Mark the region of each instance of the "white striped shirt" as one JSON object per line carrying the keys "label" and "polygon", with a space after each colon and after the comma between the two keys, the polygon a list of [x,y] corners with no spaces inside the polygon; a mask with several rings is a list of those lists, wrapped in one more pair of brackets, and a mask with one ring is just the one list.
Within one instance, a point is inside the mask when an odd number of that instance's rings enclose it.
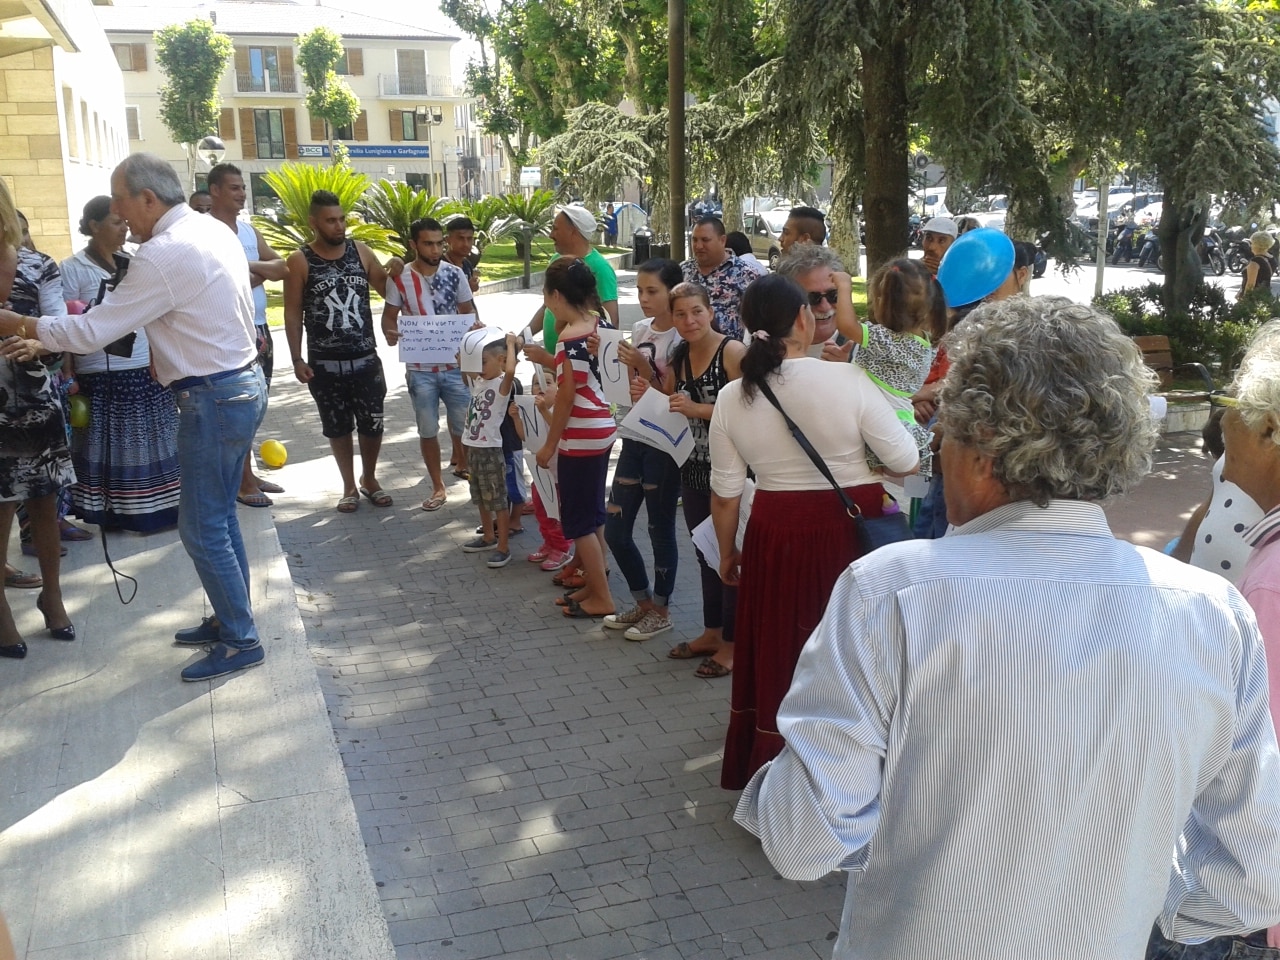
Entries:
{"label": "white striped shirt", "polygon": [[158,379],[164,385],[189,376],[205,376],[242,367],[252,362],[257,353],[252,294],[247,260],[235,233],[215,218],[199,214],[182,202],[166,212],[155,225],[152,237],[139,246],[124,280],[86,315],[41,318],[37,326],[37,338],[51,350],[88,354],[140,327],[146,328]]}
{"label": "white striped shirt", "polygon": [[777,720],[788,747],[746,787],[735,818],[759,837],[771,862],[787,877],[812,880],[837,869],[851,872],[836,960],[888,960],[1053,954],[1080,960],[1140,960],[1157,914],[1167,935],[1187,941],[1264,928],[1280,919],[1280,759],[1267,707],[1266,664],[1254,617],[1238,592],[1221,578],[1112,538],[1099,506],[1055,500],[1044,510],[1024,501],[991,511],[939,540],[893,544],[854,563],[838,582],[823,620],[804,649]]}

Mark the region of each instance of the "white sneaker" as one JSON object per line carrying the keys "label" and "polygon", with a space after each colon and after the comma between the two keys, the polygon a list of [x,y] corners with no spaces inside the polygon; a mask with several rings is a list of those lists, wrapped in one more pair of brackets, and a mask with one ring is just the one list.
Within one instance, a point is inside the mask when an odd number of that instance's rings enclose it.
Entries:
{"label": "white sneaker", "polygon": [[632,641],[645,641],[672,630],[672,623],[669,617],[659,613],[655,610],[648,610],[642,619],[623,633],[626,639]]}
{"label": "white sneaker", "polygon": [[603,625],[605,629],[618,630],[627,630],[643,621],[647,611],[643,610],[638,606],[633,606],[632,608],[622,613],[608,615],[603,618]]}

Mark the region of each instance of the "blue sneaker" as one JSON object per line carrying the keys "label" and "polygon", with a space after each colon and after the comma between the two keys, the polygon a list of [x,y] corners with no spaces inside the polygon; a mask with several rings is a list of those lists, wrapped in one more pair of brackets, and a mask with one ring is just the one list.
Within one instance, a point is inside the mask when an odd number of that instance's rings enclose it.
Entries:
{"label": "blue sneaker", "polygon": [[201,646],[218,642],[220,638],[220,626],[217,622],[215,617],[205,617],[198,626],[181,629],[175,633],[175,641],[177,645],[196,646]]}
{"label": "blue sneaker", "polygon": [[238,648],[219,642],[212,647],[206,657],[184,668],[181,672],[181,680],[189,682],[210,680],[261,664],[265,658],[265,652],[260,643],[248,648]]}

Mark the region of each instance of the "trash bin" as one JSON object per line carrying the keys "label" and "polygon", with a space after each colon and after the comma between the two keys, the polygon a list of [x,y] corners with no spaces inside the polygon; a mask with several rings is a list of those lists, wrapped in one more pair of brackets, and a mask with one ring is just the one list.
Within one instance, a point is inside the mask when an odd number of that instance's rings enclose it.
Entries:
{"label": "trash bin", "polygon": [[653,244],[651,248],[653,257],[666,259],[670,259],[671,249],[671,244],[669,240]]}
{"label": "trash bin", "polygon": [[638,267],[652,257],[651,250],[651,244],[654,233],[646,227],[640,227],[633,235],[633,266]]}

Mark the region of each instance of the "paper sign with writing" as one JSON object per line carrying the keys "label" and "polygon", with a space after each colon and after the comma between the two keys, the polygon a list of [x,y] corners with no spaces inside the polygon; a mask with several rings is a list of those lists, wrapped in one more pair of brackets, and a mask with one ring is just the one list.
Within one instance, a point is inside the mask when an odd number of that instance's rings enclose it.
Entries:
{"label": "paper sign with writing", "polygon": [[462,338],[460,353],[461,373],[480,373],[482,369],[482,353],[485,346],[491,342],[505,338],[505,333],[501,328],[493,327],[485,327],[465,333]]}
{"label": "paper sign with writing", "polygon": [[671,455],[678,465],[683,465],[693,451],[694,441],[688,418],[683,415],[669,411],[669,397],[657,390],[651,389],[644,392],[624,420],[621,426],[624,435],[660,449]]}
{"label": "paper sign with writing", "polygon": [[625,331],[600,328],[597,332],[599,339],[599,346],[597,356],[600,379],[606,401],[622,406],[631,406],[629,380],[631,369],[621,361],[618,355],[618,345],[627,338]]}
{"label": "paper sign with writing", "polygon": [[399,361],[406,363],[439,364],[453,364],[458,362],[458,355],[463,337],[475,321],[474,315],[444,315],[430,316],[410,315],[402,313],[397,317],[397,325],[400,335],[399,346]]}
{"label": "paper sign with writing", "polygon": [[550,427],[535,406],[534,396],[520,395],[513,398],[518,410],[525,435],[525,461],[544,506],[550,518],[559,519],[560,515],[555,472],[559,456],[553,458],[548,469],[537,465],[536,454],[543,447]]}

